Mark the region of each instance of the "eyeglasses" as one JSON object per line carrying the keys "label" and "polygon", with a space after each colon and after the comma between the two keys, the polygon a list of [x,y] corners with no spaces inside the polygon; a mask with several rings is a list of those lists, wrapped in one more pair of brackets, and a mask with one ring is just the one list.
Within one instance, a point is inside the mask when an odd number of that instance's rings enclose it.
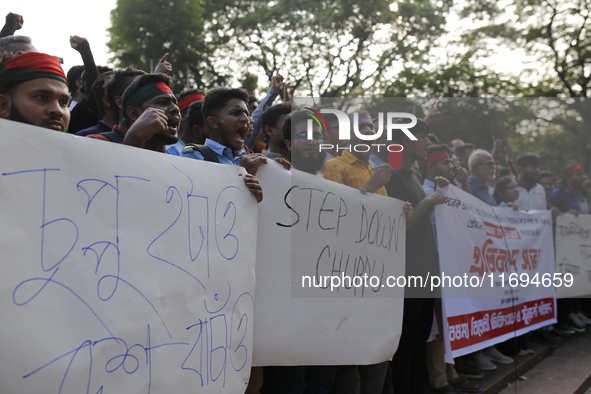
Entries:
{"label": "eyeglasses", "polygon": [[[299,142],[305,142],[309,141],[307,132],[301,132],[295,135],[295,139]],[[318,142],[322,142],[324,138],[324,134],[320,132],[313,132],[313,140]]]}

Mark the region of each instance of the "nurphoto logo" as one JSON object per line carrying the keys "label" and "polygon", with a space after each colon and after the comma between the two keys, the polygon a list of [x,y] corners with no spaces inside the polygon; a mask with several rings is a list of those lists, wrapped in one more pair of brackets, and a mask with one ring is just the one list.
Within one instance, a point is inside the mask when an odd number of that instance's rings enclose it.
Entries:
{"label": "nurphoto logo", "polygon": [[[417,124],[417,119],[415,115],[409,113],[399,112],[390,112],[386,113],[386,124],[384,124],[384,112],[378,113],[378,124],[376,132],[371,134],[364,134],[359,131],[359,113],[354,111],[352,119],[344,112],[340,110],[323,108],[319,112],[310,108],[305,108],[310,111],[310,118],[307,122],[307,137],[309,140],[313,139],[313,131],[314,123],[318,124],[321,129],[328,130],[328,125],[322,114],[333,114],[338,118],[339,140],[344,141],[351,140],[351,129],[356,138],[363,141],[376,141],[381,137],[385,129],[388,142],[392,140],[392,132],[395,130],[401,130],[409,139],[417,141],[417,138],[408,130]],[[377,148],[378,153],[383,146],[390,152],[401,152],[404,148],[398,144],[388,144],[378,143],[366,144],[362,143],[345,146],[336,145],[337,151],[346,149],[358,152],[367,152],[373,147]],[[319,144],[319,150],[327,150],[336,148],[333,144],[325,144]],[[410,119],[409,123],[398,123],[405,119]],[[366,117],[367,115],[363,113],[360,115]]]}

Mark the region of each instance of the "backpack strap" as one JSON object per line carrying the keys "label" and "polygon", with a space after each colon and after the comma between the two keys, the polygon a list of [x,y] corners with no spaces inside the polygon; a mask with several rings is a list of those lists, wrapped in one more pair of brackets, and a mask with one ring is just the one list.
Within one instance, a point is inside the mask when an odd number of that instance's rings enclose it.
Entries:
{"label": "backpack strap", "polygon": [[196,144],[187,144],[183,149],[183,150],[188,149],[192,149],[200,152],[203,156],[205,161],[216,162],[214,163],[219,163],[219,159],[217,155],[210,147],[206,145]]}

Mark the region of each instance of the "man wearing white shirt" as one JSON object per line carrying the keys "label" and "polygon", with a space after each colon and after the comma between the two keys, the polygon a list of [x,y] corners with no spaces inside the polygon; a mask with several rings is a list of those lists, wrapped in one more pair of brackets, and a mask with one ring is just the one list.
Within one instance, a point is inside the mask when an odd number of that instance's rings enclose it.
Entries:
{"label": "man wearing white shirt", "polygon": [[545,191],[542,185],[537,182],[540,172],[540,166],[539,164],[540,158],[537,154],[531,153],[524,153],[518,157],[517,162],[518,175],[517,180],[519,187],[519,198],[514,202],[520,209],[527,210],[543,210],[547,209],[547,204]]}

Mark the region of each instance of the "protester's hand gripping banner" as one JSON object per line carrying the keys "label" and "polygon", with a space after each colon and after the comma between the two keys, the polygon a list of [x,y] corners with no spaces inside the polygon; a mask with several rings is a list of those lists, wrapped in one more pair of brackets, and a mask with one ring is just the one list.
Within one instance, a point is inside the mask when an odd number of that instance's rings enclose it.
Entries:
{"label": "protester's hand gripping banner", "polygon": [[591,294],[591,215],[582,215],[576,216],[569,214],[565,214],[558,217],[556,221],[556,272],[566,276],[570,275],[573,281],[572,286],[568,287],[565,286],[557,288],[557,298],[564,298],[586,296]]}
{"label": "protester's hand gripping banner", "polygon": [[290,173],[276,163],[272,162],[258,170],[257,176],[264,190],[264,200],[259,206],[259,231],[256,268],[257,284],[255,299],[255,331],[253,365],[348,365],[373,364],[390,359],[396,351],[401,331],[404,288],[387,286],[387,277],[405,275],[405,222],[402,201],[369,193],[363,196],[359,190],[293,169]]}
{"label": "protester's hand gripping banner", "polygon": [[196,161],[51,131],[0,119],[3,139],[0,151],[0,313],[3,318],[0,327],[0,392],[8,394],[35,393],[243,393],[249,376],[252,350],[254,275],[257,216],[256,201],[244,184],[242,168]]}
{"label": "protester's hand gripping banner", "polygon": [[442,287],[444,317],[444,329],[450,342],[453,358],[473,352],[535,329],[555,322],[555,286],[565,286],[564,277],[554,274],[554,256],[551,215],[549,211],[516,212],[511,208],[492,207],[454,186],[441,189],[447,198],[446,203],[435,208]]}

